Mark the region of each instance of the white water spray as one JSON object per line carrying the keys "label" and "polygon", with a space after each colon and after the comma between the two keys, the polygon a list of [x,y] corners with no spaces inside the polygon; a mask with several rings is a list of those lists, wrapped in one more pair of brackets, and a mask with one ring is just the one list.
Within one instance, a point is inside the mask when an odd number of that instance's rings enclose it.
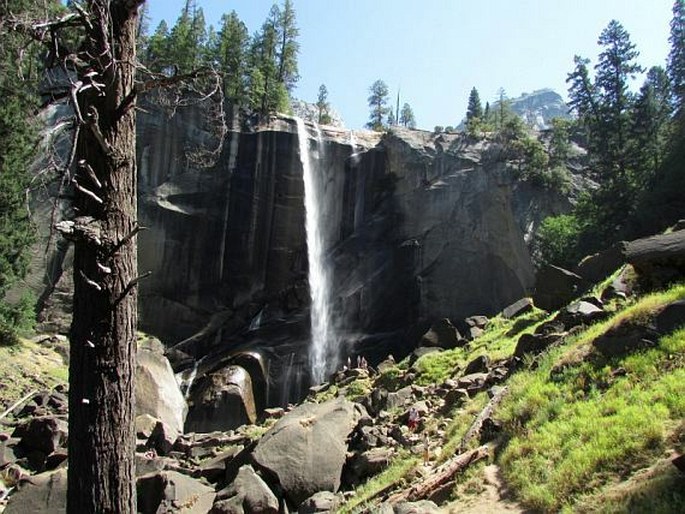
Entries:
{"label": "white water spray", "polygon": [[[315,174],[310,158],[308,133],[302,119],[296,118],[299,143],[299,152],[303,170],[306,223],[306,234],[309,268],[309,283],[311,299],[311,341],[309,361],[313,382],[318,384],[324,381],[327,374],[337,366],[337,358],[336,339],[334,334],[331,307],[329,270],[326,265],[324,243],[325,235],[323,231],[324,219],[324,180]],[[320,134],[317,130],[317,143],[320,147]]]}

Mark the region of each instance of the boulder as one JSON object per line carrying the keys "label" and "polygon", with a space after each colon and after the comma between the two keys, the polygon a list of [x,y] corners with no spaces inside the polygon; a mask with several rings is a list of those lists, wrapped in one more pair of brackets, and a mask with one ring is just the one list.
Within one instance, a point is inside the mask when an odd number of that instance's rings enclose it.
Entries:
{"label": "boulder", "polygon": [[607,317],[607,313],[601,308],[594,304],[587,301],[582,300],[573,303],[561,310],[555,318],[555,321],[561,322],[567,329],[579,325],[587,325]]}
{"label": "boulder", "polygon": [[538,272],[536,276],[535,289],[533,300],[537,307],[547,311],[554,311],[565,305],[574,298],[580,296],[587,286],[582,277],[568,270],[552,265],[545,265]]}
{"label": "boulder", "polygon": [[153,448],[158,454],[164,456],[170,453],[179,434],[176,430],[165,423],[161,421],[158,421],[155,426],[147,442],[148,448]]}
{"label": "boulder", "polygon": [[411,399],[413,394],[413,390],[411,386],[407,386],[397,391],[388,393],[385,400],[385,404],[383,408],[390,410],[402,407]]}
{"label": "boulder", "polygon": [[135,428],[137,438],[145,439],[149,438],[153,431],[159,420],[148,414],[145,414],[136,416],[135,423]]}
{"label": "boulder", "polygon": [[192,407],[189,412],[186,423],[186,431],[193,432],[226,431],[247,424],[256,423],[257,415],[250,374],[243,368],[235,365],[229,365],[198,381],[197,385],[191,392],[191,399]]}
{"label": "boulder", "polygon": [[159,514],[171,512],[178,512],[181,507],[184,514],[204,514],[210,511],[216,495],[213,489],[186,475],[173,471],[164,471],[140,476],[137,481],[137,497],[138,511],[142,514]]}
{"label": "boulder", "polygon": [[254,460],[258,466],[275,475],[285,495],[293,505],[298,505],[315,493],[321,491],[337,491],[340,485],[341,472],[346,459],[348,437],[362,416],[366,415],[362,407],[343,398],[338,398],[319,404],[303,404],[294,409],[279,421],[261,438],[253,454]]}
{"label": "boulder", "polygon": [[217,493],[216,501],[211,511],[212,514],[218,514],[226,512],[250,514],[279,514],[279,502],[275,495],[261,477],[248,465],[243,465],[239,470],[237,476],[230,485]]}
{"label": "boulder", "polygon": [[356,454],[351,460],[346,468],[348,477],[347,481],[351,484],[358,484],[369,477],[377,474],[387,467],[394,453],[393,449],[386,447],[373,448],[360,454]]}
{"label": "boulder", "polygon": [[636,324],[630,321],[627,321],[609,329],[606,333],[600,336],[593,341],[593,346],[603,355],[607,357],[620,357],[637,350],[654,346],[660,335],[651,327]]}
{"label": "boulder", "polygon": [[522,298],[506,307],[502,312],[502,316],[507,319],[511,319],[531,311],[533,308],[533,302],[531,298]]}
{"label": "boulder", "polygon": [[472,360],[466,367],[464,371],[464,375],[468,375],[474,373],[486,373],[489,371],[490,361],[489,357],[486,355],[480,355]]}
{"label": "boulder", "polygon": [[651,286],[657,286],[665,284],[685,275],[685,231],[679,231],[640,239],[627,243],[625,253],[627,262],[632,265],[640,277],[641,281]]}
{"label": "boulder", "polygon": [[182,434],[185,420],[188,409],[185,399],[179,387],[170,364],[159,345],[149,343],[140,345],[137,354],[136,377],[136,416],[147,414],[164,422],[178,432]]}
{"label": "boulder", "polygon": [[663,334],[667,334],[685,326],[685,300],[680,300],[671,303],[668,305],[656,316],[655,323],[657,331]]}
{"label": "boulder", "polygon": [[517,357],[521,357],[525,354],[531,354],[535,355],[541,353],[553,345],[559,342],[563,338],[562,334],[553,333],[548,335],[540,334],[523,334],[519,339],[514,354]]}
{"label": "boulder", "polygon": [[439,347],[445,349],[452,349],[463,345],[467,342],[461,335],[455,326],[446,317],[433,324],[429,330],[423,335],[420,342],[420,346],[425,347]]}
{"label": "boulder", "polygon": [[22,449],[28,452],[35,450],[47,455],[53,452],[66,443],[68,431],[68,425],[66,420],[50,416],[34,418],[18,426],[13,433],[13,437],[20,438],[20,445]]}
{"label": "boulder", "polygon": [[57,514],[66,513],[67,491],[67,470],[63,468],[52,472],[38,474],[25,481],[11,497],[5,509],[3,514]]}
{"label": "boulder", "polygon": [[417,360],[423,356],[431,353],[440,352],[444,351],[444,349],[440,347],[436,347],[424,346],[425,347],[420,347],[413,350],[409,357],[409,362],[410,366],[414,364]]}
{"label": "boulder", "polygon": [[611,274],[624,264],[624,255],[626,243],[620,242],[607,249],[583,258],[574,271],[585,280],[590,283],[595,283],[599,282]]}
{"label": "boulder", "polygon": [[322,491],[317,493],[316,493],[302,503],[299,507],[297,513],[302,514],[331,513],[336,512],[342,502],[340,496],[328,491]]}

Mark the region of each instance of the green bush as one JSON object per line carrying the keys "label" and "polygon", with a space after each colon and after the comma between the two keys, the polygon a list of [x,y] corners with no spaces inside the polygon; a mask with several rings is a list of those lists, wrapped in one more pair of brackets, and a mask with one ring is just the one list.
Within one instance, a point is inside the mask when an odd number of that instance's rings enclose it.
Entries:
{"label": "green bush", "polygon": [[552,264],[564,267],[570,267],[575,265],[579,259],[578,242],[582,229],[580,222],[574,215],[560,215],[546,218],[542,223],[536,234],[534,242],[534,251],[539,261],[546,264]]}

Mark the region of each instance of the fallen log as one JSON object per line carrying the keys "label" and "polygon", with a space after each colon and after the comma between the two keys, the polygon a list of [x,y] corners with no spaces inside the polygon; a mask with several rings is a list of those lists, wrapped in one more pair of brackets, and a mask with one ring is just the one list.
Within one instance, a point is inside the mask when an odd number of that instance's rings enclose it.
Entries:
{"label": "fallen log", "polygon": [[390,504],[410,501],[416,501],[427,498],[436,491],[444,484],[452,480],[456,474],[465,469],[472,464],[489,456],[489,447],[485,445],[468,452],[457,455],[440,466],[435,469],[430,475],[420,482],[408,489],[390,496],[387,500]]}
{"label": "fallen log", "polygon": [[459,446],[459,451],[460,453],[465,451],[468,444],[472,439],[480,434],[483,424],[485,420],[491,418],[493,411],[502,400],[507,391],[507,387],[502,387],[497,390],[484,409],[478,415],[462,439]]}

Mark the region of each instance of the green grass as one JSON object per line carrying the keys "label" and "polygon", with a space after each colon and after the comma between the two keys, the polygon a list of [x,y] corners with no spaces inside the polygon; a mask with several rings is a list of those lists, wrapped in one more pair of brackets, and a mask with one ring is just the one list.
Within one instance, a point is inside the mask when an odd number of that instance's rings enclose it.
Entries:
{"label": "green grass", "polygon": [[386,487],[410,476],[419,463],[419,459],[404,452],[400,452],[393,460],[389,467],[379,474],[371,478],[357,489],[354,497],[352,498],[337,511],[337,514],[349,514],[358,512],[369,506],[369,502],[374,498],[377,493]]}
{"label": "green grass", "polygon": [[[480,393],[470,400],[463,409],[459,409],[454,412],[455,416],[445,430],[445,441],[442,448],[438,462],[441,463],[452,457],[456,454],[462,439],[470,427],[476,417],[488,402],[488,397],[486,393]],[[477,441],[473,440],[467,447],[470,449],[477,445]]]}
{"label": "green grass", "polygon": [[625,320],[646,322],[661,305],[685,297],[685,286],[679,285],[667,291],[646,296],[605,322],[594,325],[568,342],[567,346],[556,349],[541,358],[536,370],[518,373],[510,381],[510,392],[499,413],[511,438],[501,456],[500,463],[508,484],[528,507],[545,513],[572,508],[576,501],[628,476],[657,459],[665,449],[677,423],[685,416],[685,328],[662,338],[656,347],[619,358],[607,359],[591,351],[591,343],[594,338]]}
{"label": "green grass", "polygon": [[538,309],[534,310],[514,319],[506,319],[499,315],[490,320],[483,334],[465,346],[442,352],[431,353],[423,356],[417,360],[413,367],[418,371],[416,383],[420,385],[439,384],[454,375],[457,370],[463,370],[469,362],[478,356],[485,354],[493,361],[503,359],[512,355],[519,337],[524,333],[532,333],[537,326],[550,318],[542,311]]}

